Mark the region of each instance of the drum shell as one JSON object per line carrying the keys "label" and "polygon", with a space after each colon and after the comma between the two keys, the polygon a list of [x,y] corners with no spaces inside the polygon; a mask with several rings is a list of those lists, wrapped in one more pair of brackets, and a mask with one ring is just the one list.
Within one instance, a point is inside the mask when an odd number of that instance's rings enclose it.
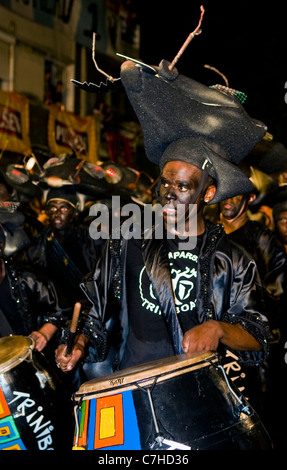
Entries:
{"label": "drum shell", "polygon": [[73,423],[70,400],[60,380],[41,353],[34,351],[21,362],[7,371],[0,373],[0,408],[3,412],[0,416],[0,449],[37,451],[42,450],[71,450],[73,437]]}
{"label": "drum shell", "polygon": [[[188,372],[165,378],[153,377],[148,386],[152,392],[152,400],[160,434],[166,439],[190,448],[192,450],[267,450],[272,448],[269,437],[259,418],[255,412],[241,396],[243,401],[240,405],[232,390],[241,395],[231,384],[227,385],[223,375],[214,365],[210,364]],[[140,449],[145,450],[167,448],[159,445],[148,394],[144,379],[128,384],[126,388],[120,386],[95,392],[89,399],[89,394],[76,394],[76,399],[80,399],[88,416],[81,415],[81,423],[85,428],[86,439],[78,439],[77,445],[88,450],[96,449],[105,450],[127,450]],[[104,406],[108,407],[113,405],[117,406],[120,396],[122,401],[123,439],[114,440],[115,445],[104,446],[104,438],[101,444],[97,434],[99,426],[93,426],[93,420],[98,420],[97,408]],[[122,379],[118,377],[113,383],[120,383]],[[247,405],[247,412],[241,411]],[[122,371],[124,377],[126,371]]]}
{"label": "drum shell", "polygon": [[[190,446],[192,450],[258,450],[271,449],[271,443],[268,435],[255,411],[249,406],[249,415],[241,412],[239,407],[224,382],[213,368],[205,368],[194,371],[192,375],[186,374],[159,384],[153,389],[153,401],[155,410],[158,410],[158,423],[160,432],[170,440]],[[140,390],[135,390],[133,395],[140,431],[141,449],[150,449],[156,438],[153,428],[152,415],[148,413],[149,407],[148,397]],[[157,449],[161,448],[157,444]]]}

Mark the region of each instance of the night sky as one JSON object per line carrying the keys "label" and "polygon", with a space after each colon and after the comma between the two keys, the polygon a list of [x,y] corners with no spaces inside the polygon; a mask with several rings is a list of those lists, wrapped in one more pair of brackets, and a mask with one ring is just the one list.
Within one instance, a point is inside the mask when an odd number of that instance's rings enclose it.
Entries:
{"label": "night sky", "polygon": [[[205,68],[205,63],[216,68],[228,78],[229,86],[247,94],[248,98],[243,106],[251,116],[264,122],[268,127],[268,131],[273,134],[274,140],[282,142],[287,146],[287,104],[284,99],[287,94],[287,6],[282,3],[262,2],[251,0],[245,4],[228,1],[206,0],[202,3],[205,9],[202,25],[202,33],[193,39],[177,64],[178,71],[206,85],[225,84],[222,78],[216,73]],[[163,58],[171,62],[188,36],[197,26],[200,16],[200,2],[177,0],[171,3],[160,0],[146,0],[142,2],[141,17],[141,59],[152,65],[158,65]]]}

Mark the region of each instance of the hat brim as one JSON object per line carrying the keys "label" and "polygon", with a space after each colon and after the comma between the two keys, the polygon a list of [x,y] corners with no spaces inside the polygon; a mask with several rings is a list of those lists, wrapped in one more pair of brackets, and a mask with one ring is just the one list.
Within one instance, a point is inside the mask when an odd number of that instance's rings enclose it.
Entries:
{"label": "hat brim", "polygon": [[211,163],[208,175],[215,179],[216,189],[215,197],[207,204],[215,204],[232,197],[242,194],[250,193],[255,191],[253,184],[245,174],[235,165],[220,156],[211,148],[199,139],[191,138],[178,139],[169,145],[163,154],[160,163],[161,170],[168,161],[182,161],[193,165],[201,169],[206,159]]}

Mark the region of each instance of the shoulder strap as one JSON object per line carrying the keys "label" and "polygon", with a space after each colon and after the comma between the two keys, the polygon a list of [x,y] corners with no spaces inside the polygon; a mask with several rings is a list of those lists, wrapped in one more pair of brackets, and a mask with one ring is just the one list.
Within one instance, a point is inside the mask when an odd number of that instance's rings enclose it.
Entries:
{"label": "shoulder strap", "polygon": [[57,239],[53,236],[47,238],[47,248],[50,255],[60,269],[61,269],[65,276],[69,276],[70,281],[74,283],[78,287],[80,282],[84,276],[80,271],[73,261],[63,248]]}

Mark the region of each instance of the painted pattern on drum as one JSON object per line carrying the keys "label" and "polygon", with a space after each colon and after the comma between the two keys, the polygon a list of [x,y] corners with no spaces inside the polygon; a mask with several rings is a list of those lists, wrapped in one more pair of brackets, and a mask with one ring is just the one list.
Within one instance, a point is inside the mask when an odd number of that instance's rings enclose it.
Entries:
{"label": "painted pattern on drum", "polygon": [[23,442],[20,437],[20,435],[5,398],[0,387],[0,450],[27,450]]}
{"label": "painted pattern on drum", "polygon": [[106,450],[141,450],[138,424],[133,399],[132,391],[128,391],[122,394],[117,394],[105,397],[83,401],[79,413],[79,435],[77,444],[77,448],[82,448],[86,450],[93,450],[97,449]]}
{"label": "painted pattern on drum", "polygon": [[[0,338],[2,349],[2,363],[0,363],[0,389],[1,393],[0,418],[0,449],[37,451],[48,450],[71,450],[73,439],[72,415],[68,397],[64,388],[57,377],[50,368],[44,357],[40,353],[34,352],[28,357],[21,355],[22,347],[17,347],[18,341],[17,337]],[[6,356],[11,357],[11,364],[7,364]],[[6,341],[4,345],[2,340]]]}

